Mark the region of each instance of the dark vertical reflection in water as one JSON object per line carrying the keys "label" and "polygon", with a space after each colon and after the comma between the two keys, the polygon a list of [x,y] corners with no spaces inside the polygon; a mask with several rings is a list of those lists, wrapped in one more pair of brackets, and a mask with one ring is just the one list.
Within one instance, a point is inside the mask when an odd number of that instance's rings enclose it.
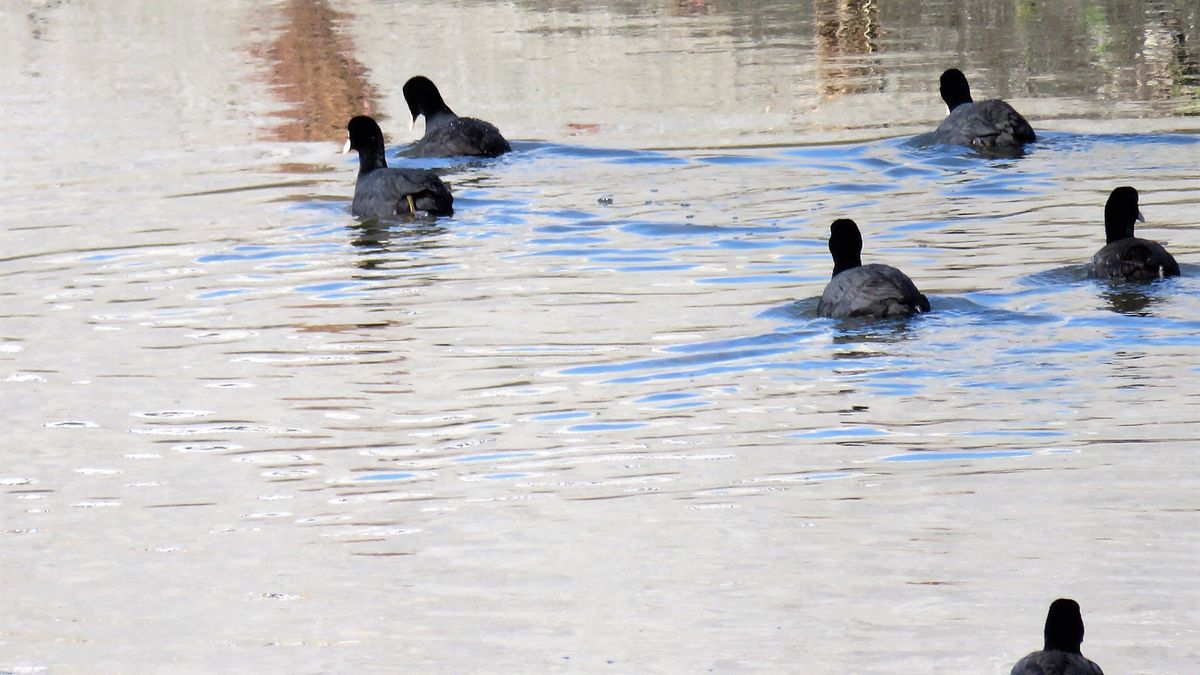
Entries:
{"label": "dark vertical reflection in water", "polygon": [[1196,39],[1197,24],[1200,20],[1194,7],[1190,16],[1180,11],[1169,12],[1163,23],[1169,47],[1169,57],[1163,59],[1164,68],[1168,76],[1160,86],[1160,97],[1165,99],[1176,98],[1191,100],[1192,104],[1181,112],[1188,114],[1200,114],[1200,49],[1197,48],[1195,39],[1189,45],[1188,38],[1189,33]]}
{"label": "dark vertical reflection in water", "polygon": [[878,4],[872,0],[815,0],[816,24],[816,69],[821,95],[827,97],[875,92],[883,90],[884,80],[878,62],[870,56],[880,51],[879,34],[880,30]]}
{"label": "dark vertical reflection in water", "polygon": [[1120,285],[1115,284],[1103,290],[1101,294],[1111,310],[1117,313],[1135,316],[1153,316],[1153,306],[1159,303],[1160,299],[1156,297],[1140,286]]}
{"label": "dark vertical reflection in water", "polygon": [[[1200,51],[1196,46],[1200,7],[1190,2],[994,2],[987,0],[936,0],[932,2],[879,3],[872,0],[811,0],[807,2],[667,2],[666,7],[627,2],[593,4],[529,0],[517,4],[531,11],[550,13],[605,13],[644,18],[661,13],[681,21],[696,20],[698,29],[732,36],[735,47],[746,49],[799,45],[798,61],[808,38],[816,34],[816,56],[823,96],[892,90],[936,90],[936,81],[923,72],[953,66],[963,68],[988,85],[988,97],[1077,97],[1085,100],[1182,102],[1185,114],[1196,114],[1200,71]],[[895,77],[914,64],[924,73],[915,85]],[[875,56],[881,52],[913,58],[889,60],[885,69]],[[929,64],[930,53],[943,53],[943,63]]]}
{"label": "dark vertical reflection in water", "polygon": [[346,16],[333,10],[322,0],[291,0],[278,9],[283,21],[282,29],[264,52],[270,63],[269,78],[273,91],[288,107],[279,114],[286,120],[272,131],[272,139],[282,141],[319,141],[339,138],[347,120],[354,115],[373,112],[376,95],[373,85],[367,80],[365,67],[355,58],[352,42],[338,31],[338,25]]}
{"label": "dark vertical reflection in water", "polygon": [[27,24],[30,36],[36,41],[44,40],[46,29],[49,23],[49,18],[47,15],[50,11],[58,8],[63,4],[63,0],[55,0],[31,5],[26,15]]}
{"label": "dark vertical reflection in water", "polygon": [[1187,47],[1187,34],[1195,37],[1199,9],[1195,3],[1152,2],[1104,3],[1073,1],[1054,3],[997,3],[978,0],[959,0],[939,3],[888,3],[881,10],[884,22],[897,37],[910,38],[904,50],[947,49],[958,67],[987,72],[996,96],[1072,96],[1110,100],[1174,100],[1186,93],[1179,87],[1193,81],[1197,50]]}
{"label": "dark vertical reflection in water", "polygon": [[412,254],[427,254],[444,246],[441,240],[446,234],[446,227],[436,223],[418,223],[405,226],[401,226],[394,222],[383,222],[373,219],[351,224],[352,238],[351,243],[359,254],[354,263],[361,270],[375,270],[384,269],[394,262],[397,255]]}

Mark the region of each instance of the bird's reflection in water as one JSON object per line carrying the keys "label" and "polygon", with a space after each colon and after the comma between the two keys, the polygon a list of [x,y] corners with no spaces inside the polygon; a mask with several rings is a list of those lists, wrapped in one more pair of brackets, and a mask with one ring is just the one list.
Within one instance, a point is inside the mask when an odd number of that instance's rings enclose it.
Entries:
{"label": "bird's reflection in water", "polygon": [[350,226],[352,235],[351,242],[361,254],[356,264],[360,269],[375,270],[396,266],[398,254],[418,252],[427,252],[443,248],[442,237],[447,231],[445,227],[434,220],[384,221],[375,218],[356,222]]}
{"label": "bird's reflection in water", "polygon": [[[832,336],[832,344],[849,348],[844,350],[840,350],[834,354],[834,359],[863,359],[889,355],[889,351],[882,346],[899,344],[916,338],[916,333],[913,329],[913,321],[920,320],[917,316],[887,320],[864,320],[846,319],[839,322],[838,329]],[[859,346],[866,349],[852,349]]]}
{"label": "bird's reflection in water", "polygon": [[1123,283],[1112,285],[1104,290],[1101,294],[1111,311],[1122,314],[1133,316],[1151,316],[1155,313],[1151,310],[1155,305],[1161,302],[1161,298],[1148,292],[1151,287]]}

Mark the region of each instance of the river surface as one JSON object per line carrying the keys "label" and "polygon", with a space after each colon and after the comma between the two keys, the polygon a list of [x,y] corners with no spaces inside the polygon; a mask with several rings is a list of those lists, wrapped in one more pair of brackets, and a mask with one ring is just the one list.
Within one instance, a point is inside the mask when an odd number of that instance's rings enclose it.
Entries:
{"label": "river surface", "polygon": [[[1122,1],[490,2],[93,2],[0,2],[3,137],[0,180],[0,672],[501,672],[1002,673],[1040,642],[1046,607],[1057,596],[1079,600],[1088,630],[1082,650],[1111,673],[1190,673],[1200,661],[1200,484],[1195,457],[1200,415],[1200,10],[1195,3]],[[436,220],[364,224],[348,214],[358,159],[338,154],[349,115],[379,116],[394,165],[436,167],[454,187],[456,214]],[[900,265],[930,297],[934,312],[905,322],[856,324],[816,318],[815,303],[829,277],[828,226],[837,217],[854,217],[865,233],[864,261]],[[966,71],[977,99],[1004,96],[1032,120],[1040,139],[1020,158],[988,158],[926,140],[944,112],[936,78],[949,65]],[[410,130],[400,85],[413,74],[430,75],[455,110],[495,122],[516,151],[493,161],[411,160],[399,155],[422,129]],[[1137,287],[1087,281],[1082,266],[1103,242],[1103,203],[1112,188],[1129,183],[1142,193],[1140,235],[1167,243],[1184,277]]]}

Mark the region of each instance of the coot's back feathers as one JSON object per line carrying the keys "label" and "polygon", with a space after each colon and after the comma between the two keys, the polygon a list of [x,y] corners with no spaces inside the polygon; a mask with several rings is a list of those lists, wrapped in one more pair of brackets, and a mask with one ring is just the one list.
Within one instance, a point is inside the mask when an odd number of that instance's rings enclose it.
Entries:
{"label": "coot's back feathers", "polygon": [[457,117],[433,127],[427,126],[425,134],[414,146],[409,154],[420,157],[469,156],[495,157],[511,151],[511,147],[496,127],[484,121],[472,118]]}
{"label": "coot's back feathers", "polygon": [[940,93],[949,110],[948,116],[940,123],[935,132],[935,140],[939,143],[969,146],[984,150],[997,150],[1014,149],[1036,140],[1035,132],[1026,120],[1007,102],[997,99],[974,102],[970,94],[969,84],[962,72],[957,69],[949,69],[942,74],[940,82]]}
{"label": "coot's back feathers", "polygon": [[840,219],[831,224],[829,246],[834,262],[833,277],[824,290],[818,305],[818,314],[825,317],[840,318],[860,317],[865,318],[881,318],[902,317],[930,310],[929,302],[907,275],[893,267],[881,264],[861,265],[862,238],[855,222],[848,219]]}
{"label": "coot's back feathers", "polygon": [[1078,603],[1073,600],[1059,598],[1050,605],[1044,629],[1044,649],[1029,654],[1016,663],[1012,669],[1010,675],[1104,675],[1100,666],[1082,656],[1080,647],[1084,637],[1084,627]]}
{"label": "coot's back feathers", "polygon": [[425,116],[425,134],[407,154],[420,157],[475,156],[494,157],[511,151],[511,146],[495,126],[485,121],[456,115],[444,101],[436,85],[425,76],[416,76],[409,79],[402,88],[414,123],[419,116]]}
{"label": "coot's back feathers", "polygon": [[825,288],[818,306],[818,313],[822,316],[837,318],[861,317],[866,318],[882,318],[903,317],[930,310],[927,298],[922,294],[909,277],[899,270],[887,265],[874,263],[846,270],[833,278]]}
{"label": "coot's back feathers", "polygon": [[1138,193],[1133,187],[1122,186],[1112,190],[1105,207],[1106,245],[1094,255],[1088,266],[1088,276],[1094,278],[1133,281],[1148,281],[1181,274],[1179,265],[1165,248],[1154,241],[1134,237],[1134,225],[1137,220],[1144,220],[1138,206]]}
{"label": "coot's back feathers", "polygon": [[413,212],[407,199],[411,196],[417,212],[423,211],[433,215],[447,215],[452,213],[453,196],[449,188],[437,175],[430,171],[393,168],[384,168],[360,177],[357,182],[351,211],[355,216],[383,218],[408,215],[420,215]]}
{"label": "coot's back feathers", "polygon": [[1089,276],[1093,278],[1108,279],[1123,279],[1127,281],[1150,281],[1164,277],[1179,276],[1181,272],[1178,264],[1170,253],[1157,242],[1135,238],[1128,238],[1105,246],[1094,255],[1088,269]]}
{"label": "coot's back feathers", "polygon": [[1103,675],[1103,672],[1098,665],[1079,654],[1074,654],[1058,651],[1042,651],[1032,653],[1021,659],[1013,668],[1009,675]]}
{"label": "coot's back feathers", "polygon": [[383,135],[375,120],[366,116],[358,116],[351,119],[347,126],[348,137],[347,150],[355,150],[359,152],[360,165],[351,212],[358,217],[388,218],[400,215],[417,215],[412,208],[435,215],[452,213],[453,198],[449,188],[434,172],[421,169],[388,168],[386,162]]}

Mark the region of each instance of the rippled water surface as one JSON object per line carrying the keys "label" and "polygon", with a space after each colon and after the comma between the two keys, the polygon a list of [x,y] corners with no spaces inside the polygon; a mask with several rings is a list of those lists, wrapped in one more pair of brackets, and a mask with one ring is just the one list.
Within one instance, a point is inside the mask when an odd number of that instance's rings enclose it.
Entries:
{"label": "rippled water surface", "polygon": [[[0,561],[6,596],[0,628],[0,672],[692,672],[1001,672],[1040,643],[1045,607],[1060,595],[1080,600],[1088,630],[1083,652],[1112,672],[1183,673],[1200,661],[1195,439],[1200,408],[1200,234],[1197,230],[1197,8],[1186,3],[819,2],[800,3],[476,3],[280,2],[161,7],[158,2],[1,4],[4,82],[0,344]],[[348,215],[357,158],[337,154],[347,117],[366,111],[381,117],[392,165],[436,167],[454,187],[456,215],[434,221],[360,222]],[[864,261],[900,265],[930,297],[933,313],[906,321],[855,324],[816,317],[816,301],[829,277],[828,224],[851,216],[864,230]],[[966,69],[979,98],[1004,95],[1029,115],[1041,138],[1022,158],[993,159],[927,142],[943,111],[935,80],[949,64]],[[401,153],[413,138],[399,86],[418,71],[433,77],[457,112],[491,119],[514,141],[515,152],[496,161],[410,160]],[[1082,266],[1103,243],[1103,201],[1117,184],[1141,190],[1142,236],[1163,241],[1182,263],[1183,277],[1135,287],[1087,280]]]}

